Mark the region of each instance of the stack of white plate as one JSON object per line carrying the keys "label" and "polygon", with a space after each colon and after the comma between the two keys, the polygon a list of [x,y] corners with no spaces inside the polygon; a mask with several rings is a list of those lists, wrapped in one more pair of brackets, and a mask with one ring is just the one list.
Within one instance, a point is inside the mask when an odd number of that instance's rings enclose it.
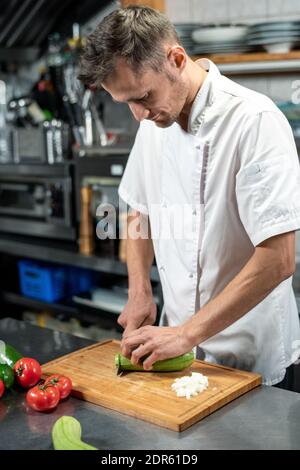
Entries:
{"label": "stack of white plate", "polygon": [[187,53],[193,53],[193,48],[195,44],[192,38],[192,32],[200,25],[193,23],[184,23],[180,24],[175,24],[175,27],[180,40]]}
{"label": "stack of white plate", "polygon": [[220,25],[203,25],[200,27],[194,29],[191,35],[194,41],[193,54],[206,54],[227,53],[231,54],[238,53],[242,53],[251,50],[251,46],[247,42],[247,33],[248,27],[245,25],[222,24]]}
{"label": "stack of white plate", "polygon": [[288,52],[300,44],[300,21],[280,21],[278,22],[271,22],[255,24],[249,27],[248,34],[248,44],[254,47],[262,47],[270,53],[283,53]]}

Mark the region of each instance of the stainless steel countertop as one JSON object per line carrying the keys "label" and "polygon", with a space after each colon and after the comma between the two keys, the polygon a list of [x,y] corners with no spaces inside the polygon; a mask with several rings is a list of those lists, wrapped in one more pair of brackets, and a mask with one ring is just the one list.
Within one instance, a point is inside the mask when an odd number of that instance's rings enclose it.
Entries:
{"label": "stainless steel countertop", "polygon": [[[63,415],[71,415],[76,417],[82,425],[82,436],[84,440],[100,449],[110,450],[145,449],[149,450],[164,449],[175,450],[200,449],[300,449],[300,394],[275,388],[262,386],[235,400],[201,421],[182,433],[173,432],[71,397],[59,405],[55,411],[46,414],[36,412],[27,408],[25,402],[25,392],[16,392],[6,393],[0,401],[0,449],[51,449],[51,429],[57,418]],[[25,322],[5,318],[0,321],[0,338],[15,346],[24,355],[34,357],[42,363],[72,351],[91,344],[91,341],[54,331],[33,326]]]}

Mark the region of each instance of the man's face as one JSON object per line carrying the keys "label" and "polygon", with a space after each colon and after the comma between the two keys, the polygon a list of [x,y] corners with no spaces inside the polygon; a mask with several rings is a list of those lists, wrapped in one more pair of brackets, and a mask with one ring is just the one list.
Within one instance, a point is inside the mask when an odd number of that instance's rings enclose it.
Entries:
{"label": "man's face", "polygon": [[163,128],[171,126],[178,118],[184,106],[187,96],[187,85],[185,84],[181,74],[173,70],[167,70],[168,64],[166,58],[166,67],[163,71],[158,73],[148,66],[141,74],[135,74],[133,70],[122,59],[118,59],[115,70],[110,76],[102,85],[105,90],[111,95],[114,101],[127,103],[136,120],[141,121],[144,119],[152,120],[157,126]]}

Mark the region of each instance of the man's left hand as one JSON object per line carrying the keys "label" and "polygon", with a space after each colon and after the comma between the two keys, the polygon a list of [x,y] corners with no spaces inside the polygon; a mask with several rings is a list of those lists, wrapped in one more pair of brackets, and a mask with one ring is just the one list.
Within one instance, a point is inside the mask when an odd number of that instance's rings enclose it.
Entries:
{"label": "man's left hand", "polygon": [[[121,351],[123,355],[129,358],[134,366],[142,362],[144,370],[151,370],[153,364],[157,361],[178,356],[187,352],[190,352],[194,345],[189,340],[186,334],[184,325],[176,327],[166,327],[146,326],[132,331],[128,334],[123,336],[121,344]],[[141,359],[147,356],[147,358],[143,361]]]}

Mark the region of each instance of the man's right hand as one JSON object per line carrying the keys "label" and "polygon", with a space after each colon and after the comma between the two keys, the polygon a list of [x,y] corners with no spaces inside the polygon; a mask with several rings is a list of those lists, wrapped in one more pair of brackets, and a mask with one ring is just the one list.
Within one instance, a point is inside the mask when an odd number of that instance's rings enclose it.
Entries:
{"label": "man's right hand", "polygon": [[157,312],[157,307],[153,300],[152,295],[140,294],[129,296],[128,301],[124,309],[118,318],[118,322],[124,329],[123,334],[127,334],[134,330],[147,325],[152,325],[155,323]]}

